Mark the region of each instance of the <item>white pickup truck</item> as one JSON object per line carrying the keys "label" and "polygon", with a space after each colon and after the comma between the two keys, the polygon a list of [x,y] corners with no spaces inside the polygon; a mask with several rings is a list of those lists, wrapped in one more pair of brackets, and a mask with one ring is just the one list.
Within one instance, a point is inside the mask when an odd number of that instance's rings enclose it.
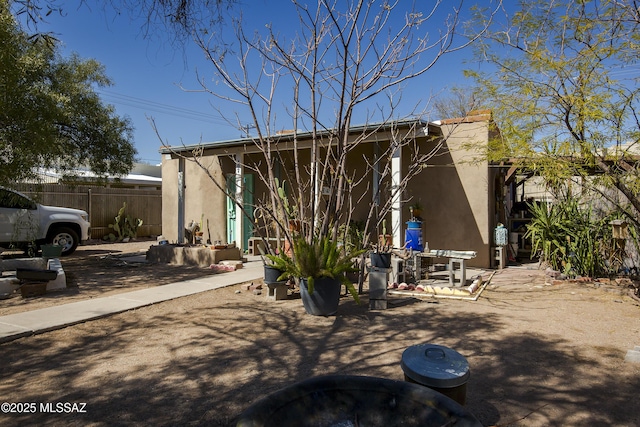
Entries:
{"label": "white pickup truck", "polygon": [[69,255],[75,251],[79,243],[89,239],[90,225],[87,212],[75,209],[40,205],[21,193],[6,188],[0,187],[0,247],[8,248],[15,247],[24,249],[34,244],[38,247],[43,244],[52,244],[62,246],[62,255]]}

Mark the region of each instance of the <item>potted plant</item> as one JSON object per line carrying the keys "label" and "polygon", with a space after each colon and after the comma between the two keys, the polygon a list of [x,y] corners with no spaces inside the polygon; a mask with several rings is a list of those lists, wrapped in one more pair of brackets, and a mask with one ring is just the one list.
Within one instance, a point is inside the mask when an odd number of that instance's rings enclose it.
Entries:
{"label": "potted plant", "polygon": [[354,270],[353,259],[364,252],[362,251],[352,251],[340,246],[328,236],[320,237],[314,237],[310,243],[302,236],[297,236],[293,242],[292,255],[282,252],[276,255],[265,255],[276,267],[283,271],[280,280],[292,276],[299,280],[301,298],[306,312],[310,314],[327,316],[336,314],[339,301],[341,284],[345,286],[354,299],[359,303],[359,298],[356,290],[351,282],[346,278],[345,273]]}
{"label": "potted plant", "polygon": [[[351,220],[348,224],[344,224],[340,226],[338,231],[339,237],[343,242],[343,246],[349,251],[354,252],[359,251],[364,255],[365,225],[364,221],[357,221]],[[360,283],[360,282],[364,268],[364,256],[360,256],[353,259],[354,269],[357,271],[351,271],[346,273],[347,278],[353,283]]]}
{"label": "potted plant", "polygon": [[416,201],[412,204],[409,207],[412,219],[417,218],[415,219],[420,219],[421,217],[422,207],[420,203]]}
{"label": "potted plant", "polygon": [[[262,239],[262,244],[257,244],[256,247],[263,262],[264,270],[264,282],[268,285],[274,285],[282,283],[284,280],[278,278],[285,272],[281,269],[279,269],[269,257],[277,254],[278,250],[282,251],[282,249],[278,249],[279,244],[274,246],[272,236],[280,243],[281,238],[281,234],[277,232],[279,226],[278,221],[272,213],[263,206],[258,206],[254,211],[254,220],[256,225],[256,229],[260,229],[260,235]],[[259,222],[262,222],[262,227],[259,227]]]}
{"label": "potted plant", "polygon": [[383,220],[382,225],[382,234],[378,235],[378,242],[372,245],[372,249],[369,255],[372,267],[383,268],[390,268],[391,264],[391,254],[393,247],[393,236],[386,233],[386,220]]}

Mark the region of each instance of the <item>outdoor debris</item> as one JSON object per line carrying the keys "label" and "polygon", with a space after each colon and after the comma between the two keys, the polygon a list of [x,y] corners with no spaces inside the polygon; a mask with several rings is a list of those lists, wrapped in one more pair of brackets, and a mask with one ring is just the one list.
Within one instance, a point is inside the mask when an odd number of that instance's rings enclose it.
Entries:
{"label": "outdoor debris", "polygon": [[393,283],[388,286],[388,294],[393,295],[399,295],[421,297],[448,298],[471,300],[476,301],[482,292],[490,282],[495,272],[494,270],[486,281],[479,275],[474,277],[470,286],[462,288],[458,287],[444,287],[429,285],[409,285],[405,283],[399,284]]}
{"label": "outdoor debris", "polygon": [[226,266],[228,267],[232,267],[236,270],[243,268],[243,262],[239,260],[225,260],[218,263],[220,265]]}
{"label": "outdoor debris", "polygon": [[209,268],[217,272],[224,272],[235,271],[243,267],[242,261],[230,260],[232,261],[227,260],[219,262],[218,264],[211,264]]}
{"label": "outdoor debris", "polygon": [[627,362],[636,363],[640,363],[640,346],[634,346],[636,347],[632,350],[628,350],[624,360]]}
{"label": "outdoor debris", "polygon": [[391,283],[387,286],[389,290],[408,291],[414,291],[422,293],[437,295],[442,295],[469,296],[475,293],[483,283],[482,277],[479,276],[474,277],[470,286],[463,288],[426,285],[418,284],[418,285],[403,283],[398,284],[396,283]]}
{"label": "outdoor debris", "polygon": [[215,271],[218,272],[228,272],[237,270],[234,268],[236,267],[230,266],[219,264],[212,264],[210,267],[210,269]]}
{"label": "outdoor debris", "polygon": [[241,285],[241,290],[246,291],[258,289],[262,289],[262,284],[258,283],[259,284],[255,284],[252,282],[250,283],[246,283]]}

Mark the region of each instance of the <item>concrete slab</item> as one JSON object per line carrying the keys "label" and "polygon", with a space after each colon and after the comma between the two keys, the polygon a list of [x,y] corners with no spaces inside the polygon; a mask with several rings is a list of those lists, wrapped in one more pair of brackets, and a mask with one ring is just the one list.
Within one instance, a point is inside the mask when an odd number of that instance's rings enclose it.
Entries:
{"label": "concrete slab", "polygon": [[0,321],[0,342],[8,341],[26,336],[33,335],[33,330],[28,327],[11,324]]}

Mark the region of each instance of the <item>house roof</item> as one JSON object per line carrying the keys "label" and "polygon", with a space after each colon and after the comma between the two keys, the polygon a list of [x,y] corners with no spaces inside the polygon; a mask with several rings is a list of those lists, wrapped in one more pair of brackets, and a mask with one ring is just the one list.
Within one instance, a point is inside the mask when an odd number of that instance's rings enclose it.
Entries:
{"label": "house roof", "polygon": [[440,120],[433,122],[436,125],[448,125],[464,123],[472,123],[484,121],[492,121],[492,112],[488,109],[484,110],[474,110],[470,111],[466,116],[462,117],[453,118]]}
{"label": "house roof", "polygon": [[[208,142],[178,146],[162,146],[159,151],[162,154],[167,154],[185,152],[190,152],[197,149],[226,149],[244,147],[248,145],[254,145],[256,141],[257,137],[249,137],[237,139]],[[419,119],[403,119],[403,120],[374,123],[356,126],[352,126],[349,131],[350,136],[360,134],[366,131],[387,131],[393,128],[408,128],[415,126],[422,128],[425,136],[429,134],[429,126],[438,126],[433,123]],[[288,131],[270,136],[280,142],[291,142],[296,138],[300,140],[310,140],[313,136],[313,132],[309,131],[301,132]],[[334,132],[333,129],[316,132],[321,137],[331,136]]]}
{"label": "house roof", "polygon": [[[121,184],[129,185],[148,186],[158,186],[162,184],[161,167],[156,165],[137,164],[137,162],[129,174],[117,177],[113,176],[109,176],[105,178],[106,182],[117,182]],[[58,183],[70,180],[78,182],[92,182],[99,178],[94,172],[86,169],[78,169],[65,173],[67,174],[60,173],[52,169],[39,168],[37,171],[39,178],[39,182],[50,183]]]}

